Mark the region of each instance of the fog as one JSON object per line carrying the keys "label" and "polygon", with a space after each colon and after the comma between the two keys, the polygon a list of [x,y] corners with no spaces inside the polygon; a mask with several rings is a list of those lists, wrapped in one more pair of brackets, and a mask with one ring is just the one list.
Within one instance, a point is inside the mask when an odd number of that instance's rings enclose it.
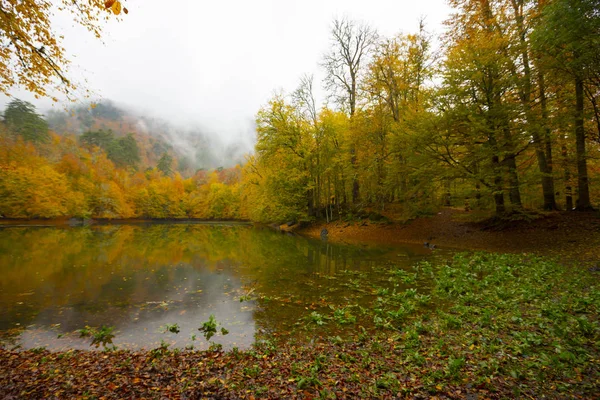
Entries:
{"label": "fog", "polygon": [[[215,147],[236,144],[250,150],[255,137],[253,121],[257,110],[266,103],[276,90],[292,91],[297,85],[300,76],[306,73],[315,75],[319,102],[325,99],[320,83],[323,75],[318,65],[330,45],[329,32],[333,17],[345,17],[369,24],[386,36],[417,31],[419,17],[426,17],[427,30],[436,37],[443,31],[442,22],[448,15],[449,9],[443,0],[402,1],[394,0],[276,1],[272,0],[203,2],[193,1],[124,0],[129,12],[121,21],[110,21],[106,25],[102,42],[61,14],[56,15],[57,34],[65,34],[64,46],[72,62],[69,74],[72,80],[91,91],[94,98],[111,99],[145,117],[164,120],[172,127],[170,137],[174,145],[185,148],[190,135],[198,131],[214,139]],[[32,102],[42,111],[52,108],[65,109],[65,104],[53,104],[48,99],[36,100],[29,93],[15,89],[12,95]],[[1,97],[0,106],[2,110],[8,100]]]}

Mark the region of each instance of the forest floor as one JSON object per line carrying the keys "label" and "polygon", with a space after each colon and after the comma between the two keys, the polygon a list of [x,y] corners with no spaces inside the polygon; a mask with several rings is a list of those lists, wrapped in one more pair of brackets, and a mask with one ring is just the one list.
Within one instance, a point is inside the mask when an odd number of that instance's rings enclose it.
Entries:
{"label": "forest floor", "polygon": [[329,223],[316,223],[297,232],[303,235],[319,238],[322,229],[328,229],[328,240],[332,242],[387,244],[416,243],[422,244],[426,242],[437,246],[467,250],[477,250],[513,253],[531,253],[559,258],[564,261],[576,261],[581,264],[593,266],[600,262],[600,212],[554,212],[536,215],[535,219],[500,223],[479,218],[471,212],[452,208],[444,208],[435,215],[428,217],[421,217],[402,223],[378,222],[365,221],[353,222],[336,221]]}

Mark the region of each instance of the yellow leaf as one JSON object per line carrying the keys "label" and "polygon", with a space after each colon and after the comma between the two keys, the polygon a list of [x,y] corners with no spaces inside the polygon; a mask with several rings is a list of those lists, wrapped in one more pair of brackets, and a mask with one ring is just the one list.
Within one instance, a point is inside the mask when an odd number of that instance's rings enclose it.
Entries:
{"label": "yellow leaf", "polygon": [[119,15],[122,9],[122,5],[121,5],[120,1],[116,1],[112,4],[111,8],[112,12],[116,15]]}
{"label": "yellow leaf", "polygon": [[106,0],[104,4],[106,9],[107,9],[111,8],[116,1],[117,0]]}

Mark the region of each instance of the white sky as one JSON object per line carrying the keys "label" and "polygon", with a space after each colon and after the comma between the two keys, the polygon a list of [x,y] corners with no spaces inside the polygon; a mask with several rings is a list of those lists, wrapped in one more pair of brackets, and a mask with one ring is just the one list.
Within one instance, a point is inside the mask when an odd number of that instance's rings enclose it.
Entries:
{"label": "white sky", "polygon": [[[448,15],[449,9],[444,0],[306,0],[302,1],[250,0],[193,1],[173,0],[123,0],[130,13],[120,22],[111,22],[105,27],[104,44],[77,26],[73,28],[70,20],[59,18],[57,31],[64,31],[67,37],[64,44],[73,62],[71,76],[77,80],[86,77],[89,88],[100,96],[138,109],[147,114],[163,118],[178,125],[198,124],[222,138],[234,138],[252,129],[252,122],[259,107],[267,102],[275,90],[282,89],[289,92],[295,89],[302,73],[314,73],[319,88],[322,75],[318,65],[329,46],[329,30],[334,17],[345,17],[370,24],[384,36],[416,32],[419,17],[425,16],[428,30],[436,35],[442,32],[442,22]],[[33,97],[16,89],[14,95],[32,102],[42,109],[48,107],[50,101],[33,101]],[[5,99],[0,99],[0,108],[4,108]]]}

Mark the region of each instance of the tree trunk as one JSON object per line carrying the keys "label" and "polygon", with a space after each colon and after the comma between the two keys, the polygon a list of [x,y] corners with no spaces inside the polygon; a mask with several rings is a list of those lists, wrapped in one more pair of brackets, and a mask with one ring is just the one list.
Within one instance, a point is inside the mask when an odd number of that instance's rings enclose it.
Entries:
{"label": "tree trunk", "polygon": [[[543,157],[540,153],[538,157],[538,163],[542,177],[542,185],[545,210],[554,210],[558,209],[556,201],[554,180],[553,173],[552,150],[552,145],[550,135],[550,129],[548,125],[548,114],[547,101],[545,89],[544,73],[540,71],[538,72],[539,82],[539,92],[541,107],[541,127],[543,130],[543,139],[539,137],[540,143],[544,142],[545,148],[542,149]],[[535,151],[539,151],[537,147]]]}
{"label": "tree trunk", "polygon": [[352,199],[353,205],[357,204],[359,200],[360,189],[359,185],[356,162],[357,163],[356,157],[355,150],[353,147],[352,152],[351,162],[353,170],[352,187]]}
{"label": "tree trunk", "polygon": [[563,144],[561,151],[564,165],[564,173],[565,197],[565,207],[567,211],[573,211],[573,206],[572,189],[570,181],[571,179],[571,175],[569,167],[569,162],[567,154],[567,147]]}
{"label": "tree trunk", "polygon": [[516,156],[510,153],[504,161],[508,168],[508,178],[510,187],[509,190],[509,199],[512,205],[516,209],[522,209],[522,202],[520,194],[519,181],[516,162]]}
{"label": "tree trunk", "polygon": [[307,202],[308,216],[312,217],[316,215],[315,211],[314,202],[314,189],[308,189],[306,193]]}
{"label": "tree trunk", "polygon": [[591,209],[589,190],[589,186],[587,170],[587,163],[585,145],[584,116],[583,117],[584,105],[584,92],[583,81],[579,75],[575,79],[575,91],[576,99],[575,122],[576,154],[578,177],[578,190],[577,205],[576,209],[579,211],[586,211]]}
{"label": "tree trunk", "polygon": [[502,185],[502,177],[500,171],[500,164],[499,157],[495,154],[492,158],[492,165],[494,169],[494,196],[496,216],[501,216],[505,214],[504,191]]}
{"label": "tree trunk", "polygon": [[[527,28],[526,28],[523,14],[524,4],[524,0],[513,0],[512,3],[515,15],[515,19],[519,33],[519,39],[521,46],[521,52],[523,67],[523,83],[521,87],[521,99],[524,109],[527,122],[531,130],[531,134],[535,148],[538,165],[541,175],[542,192],[544,201],[544,210],[550,210],[557,209],[554,194],[554,185],[551,168],[548,162],[544,146],[544,141],[541,134],[541,129],[536,117],[532,111],[532,84],[531,69],[529,55],[529,45],[527,39]],[[542,103],[542,118],[541,125],[547,127],[547,108],[543,78],[543,74],[538,67],[539,85],[540,96]]]}
{"label": "tree trunk", "polygon": [[516,156],[514,152],[514,146],[513,139],[510,131],[508,119],[502,122],[504,126],[503,129],[504,139],[505,143],[503,147],[507,150],[503,163],[507,168],[508,172],[509,190],[509,200],[514,209],[522,209],[522,203],[520,194],[519,181],[516,160]]}
{"label": "tree trunk", "polygon": [[449,207],[451,206],[451,183],[450,179],[445,179],[444,181],[445,193],[443,203],[444,206]]}

